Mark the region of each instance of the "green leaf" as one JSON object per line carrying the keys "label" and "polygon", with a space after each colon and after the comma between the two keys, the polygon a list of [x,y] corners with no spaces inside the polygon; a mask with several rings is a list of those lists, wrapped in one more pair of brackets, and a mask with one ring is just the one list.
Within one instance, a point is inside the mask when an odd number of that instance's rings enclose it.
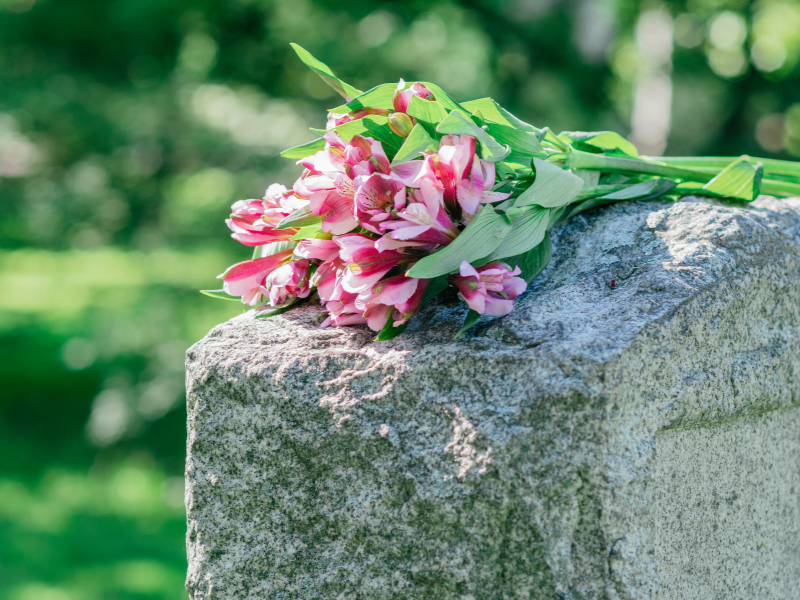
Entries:
{"label": "green leaf", "polygon": [[402,146],[404,139],[392,132],[388,125],[388,118],[376,115],[368,115],[361,119],[354,120],[335,127],[332,131],[336,131],[345,142],[349,142],[354,137],[358,135],[369,137],[381,142],[383,148],[390,160],[392,159]]}
{"label": "green leaf", "polygon": [[658,189],[665,188],[665,183],[669,186],[665,191],[675,186],[675,182],[659,178],[651,180],[645,181],[635,184],[627,185],[622,189],[617,191],[613,191],[604,195],[599,198],[610,200],[623,200],[641,198],[649,196]]}
{"label": "green leaf", "polygon": [[330,86],[347,100],[358,97],[362,92],[337,78],[328,66],[318,60],[306,50],[295,43],[290,44],[303,63],[314,71]]}
{"label": "green leaf", "polygon": [[754,201],[759,194],[761,182],[763,175],[763,164],[759,162],[754,166],[743,157],[729,165],[708,183],[703,186],[703,191],[708,192],[716,196],[734,198],[746,201]]}
{"label": "green leaf", "polygon": [[316,239],[321,239],[328,240],[332,239],[332,234],[322,231],[320,223],[322,222],[300,228],[296,234],[290,240]]}
{"label": "green leaf", "polygon": [[515,202],[514,207],[522,207],[532,205],[554,208],[568,204],[577,196],[584,184],[581,178],[568,171],[534,157],[533,162],[536,172],[536,177],[533,184],[519,196]]}
{"label": "green leaf", "polygon": [[325,149],[325,139],[319,138],[310,142],[290,148],[280,153],[282,157],[290,159],[301,159],[314,154],[317,152]]}
{"label": "green leaf", "polygon": [[241,302],[241,299],[238,297],[231,296],[224,292],[224,290],[200,290],[200,293],[214,298],[232,301]]}
{"label": "green leaf", "polygon": [[529,284],[544,270],[549,263],[552,257],[552,242],[548,231],[541,242],[536,246],[525,253],[513,257],[509,257],[501,261],[512,267],[519,266],[521,271],[521,277]]}
{"label": "green leaf", "polygon": [[283,229],[297,227],[304,227],[317,224],[322,222],[321,217],[312,212],[308,205],[296,210],[282,219],[276,226],[275,229]]}
{"label": "green leaf", "polygon": [[610,131],[604,131],[602,132],[562,132],[559,137],[566,137],[571,143],[579,145],[584,144],[603,151],[605,153],[613,155],[627,156],[635,158],[639,156],[638,152],[633,144],[617,133]]}
{"label": "green leaf", "polygon": [[442,88],[435,84],[427,82],[420,82],[434,94],[435,100],[448,110],[463,110],[465,109],[442,89]]}
{"label": "green leaf", "polygon": [[389,318],[377,336],[375,341],[387,341],[399,335],[404,331],[408,324],[408,321],[407,321],[396,327],[393,324],[393,319]]}
{"label": "green leaf", "polygon": [[466,316],[463,324],[461,329],[455,334],[454,339],[457,339],[463,335],[466,331],[477,323],[481,316],[481,314],[471,309],[470,309]]}
{"label": "green leaf", "polygon": [[443,134],[469,135],[475,137],[480,144],[481,153],[481,157],[492,162],[500,161],[509,154],[510,148],[501,145],[486,131],[474,123],[468,116],[461,112],[454,110],[448,114],[446,118],[437,126],[436,131]]}
{"label": "green leaf", "polygon": [[429,280],[422,298],[420,302],[420,308],[421,308],[431,302],[449,286],[446,274]]}
{"label": "green leaf", "polygon": [[486,263],[526,253],[542,241],[547,231],[551,209],[532,206],[524,208],[518,216],[512,216],[512,230],[503,240],[499,246],[485,259]]}
{"label": "green leaf", "polygon": [[421,155],[423,151],[428,150],[436,151],[440,145],[427,133],[424,125],[419,121],[414,127],[400,149],[395,156],[392,162],[392,167],[410,161]]}
{"label": "green leaf", "polygon": [[412,266],[407,273],[407,277],[430,279],[457,271],[463,261],[472,262],[477,261],[491,254],[493,250],[499,246],[503,239],[511,230],[511,221],[504,215],[496,212],[492,206],[487,204],[480,211],[473,220],[452,243],[433,254],[425,257]]}
{"label": "green leaf", "polygon": [[261,310],[257,309],[256,318],[270,318],[286,312],[302,304],[308,300],[308,298],[296,298],[285,306],[276,308]]}
{"label": "green leaf", "polygon": [[444,107],[437,101],[424,100],[417,96],[413,96],[407,110],[407,114],[415,118],[419,124],[423,125],[425,130],[431,138],[438,139],[441,137],[437,132],[436,128],[438,124],[447,118],[448,114]]}
{"label": "green leaf", "polygon": [[379,85],[356,97],[345,104],[330,110],[327,112],[338,114],[346,114],[353,111],[368,107],[372,108],[393,109],[393,95],[398,85],[388,83]]}
{"label": "green leaf", "polygon": [[496,103],[492,98],[483,98],[466,102],[461,104],[463,108],[472,113],[479,110],[484,118],[500,124],[515,128],[515,129],[531,133],[537,133],[539,130],[535,127],[522,121]]}
{"label": "green leaf", "polygon": [[264,258],[284,251],[296,247],[297,242],[289,240],[284,241],[274,242],[260,246],[256,246],[254,250],[253,259],[260,258]]}
{"label": "green leaf", "polygon": [[488,121],[486,124],[487,131],[499,144],[508,146],[511,151],[502,161],[521,165],[525,167],[529,167],[531,157],[545,158],[547,156],[535,135],[529,133],[523,132],[508,126],[502,125]]}

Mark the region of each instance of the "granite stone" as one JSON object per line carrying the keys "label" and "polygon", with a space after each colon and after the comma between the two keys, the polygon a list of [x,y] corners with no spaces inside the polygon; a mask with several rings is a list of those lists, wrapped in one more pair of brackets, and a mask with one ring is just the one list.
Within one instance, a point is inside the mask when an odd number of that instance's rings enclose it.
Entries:
{"label": "granite stone", "polygon": [[423,310],[400,338],[380,343],[366,327],[319,329],[315,324],[319,306],[307,305],[266,321],[247,313],[215,328],[187,352],[187,588],[192,599],[584,599],[633,600],[795,598],[800,587],[800,199],[760,198],[749,206],[688,197],[678,202],[627,202],[577,216],[553,232],[554,259],[505,318],[484,317],[463,339],[452,340],[466,313],[465,305],[445,299]]}

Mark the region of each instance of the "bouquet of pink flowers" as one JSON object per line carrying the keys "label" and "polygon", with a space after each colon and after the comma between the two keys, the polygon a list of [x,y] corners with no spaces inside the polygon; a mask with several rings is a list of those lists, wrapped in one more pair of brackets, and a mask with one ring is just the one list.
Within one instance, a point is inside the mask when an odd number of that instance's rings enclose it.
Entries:
{"label": "bouquet of pink flowers", "polygon": [[783,196],[800,194],[800,164],[754,158],[641,158],[633,145],[615,132],[553,132],[524,123],[489,98],[458,103],[435,84],[419,82],[381,85],[362,93],[335,77],[328,67],[294,44],[298,57],[344,97],[346,103],[329,111],[327,127],[318,140],[282,152],[305,169],[290,190],[279,184],[270,185],[263,199],[237,201],[227,222],[234,239],[255,249],[252,259],[234,265],[221,275],[224,289],[203,291],[215,297],[236,298],[268,317],[314,297],[326,313],[321,327],[366,324],[384,341],[398,335],[421,307],[452,286],[469,308],[462,333],[484,314],[496,316],[511,313],[515,300],[550,260],[552,249],[548,230],[579,212],[618,201],[695,194],[752,202],[760,192]]}

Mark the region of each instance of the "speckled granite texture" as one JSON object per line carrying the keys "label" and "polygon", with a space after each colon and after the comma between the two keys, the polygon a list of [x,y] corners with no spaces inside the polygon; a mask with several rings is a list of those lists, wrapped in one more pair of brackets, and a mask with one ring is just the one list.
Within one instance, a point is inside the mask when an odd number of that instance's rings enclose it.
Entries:
{"label": "speckled granite texture", "polygon": [[245,314],[215,328],[187,354],[188,422],[187,492],[189,573],[186,584],[192,598],[245,599],[709,599],[794,598],[800,583],[800,379],[800,200],[760,199],[748,207],[689,198],[674,204],[630,202],[578,216],[554,233],[555,258],[507,317],[484,320],[459,342],[451,341],[466,311],[462,305],[442,303],[424,310],[403,336],[381,344],[363,327],[319,330],[311,324],[318,307],[307,306],[266,321]]}

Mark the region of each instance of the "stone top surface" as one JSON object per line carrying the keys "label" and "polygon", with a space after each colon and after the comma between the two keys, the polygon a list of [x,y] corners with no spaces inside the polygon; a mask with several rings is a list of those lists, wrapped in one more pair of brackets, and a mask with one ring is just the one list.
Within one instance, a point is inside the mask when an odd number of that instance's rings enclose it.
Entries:
{"label": "stone top surface", "polygon": [[[689,197],[675,203],[641,202],[623,203],[578,216],[553,232],[554,254],[549,266],[517,301],[513,314],[498,318],[485,317],[459,341],[453,339],[467,311],[464,303],[436,304],[420,311],[402,336],[386,342],[374,342],[375,334],[364,326],[320,329],[313,324],[321,308],[311,304],[270,319],[254,319],[252,311],[217,327],[190,351],[202,356],[203,364],[262,372],[267,365],[280,371],[321,358],[328,374],[344,383],[376,370],[407,370],[411,362],[447,363],[457,369],[458,355],[481,356],[490,362],[509,356],[522,357],[532,365],[525,376],[552,388],[576,378],[585,381],[604,377],[605,365],[634,346],[665,333],[665,325],[680,326],[687,344],[725,343],[722,329],[716,341],[707,338],[707,333],[693,332],[690,323],[708,309],[723,311],[732,300],[773,293],[756,284],[748,293],[748,276],[762,277],[781,287],[785,278],[795,277],[800,252],[800,199],[760,198],[751,204],[735,204]],[[797,312],[796,301],[782,297],[769,298],[775,311]],[[664,426],[690,424],[695,417],[673,419]],[[722,407],[738,415],[745,407]],[[747,318],[747,306],[743,306],[738,318]],[[698,348],[698,360],[709,353]],[[783,397],[779,402],[789,405],[792,398]],[[359,365],[351,374],[350,363]]]}

